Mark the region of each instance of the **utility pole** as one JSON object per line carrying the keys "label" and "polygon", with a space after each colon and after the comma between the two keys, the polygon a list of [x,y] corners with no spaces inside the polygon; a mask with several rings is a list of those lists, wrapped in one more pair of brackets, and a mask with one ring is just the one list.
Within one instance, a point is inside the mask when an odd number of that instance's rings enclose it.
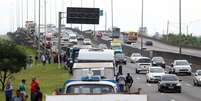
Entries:
{"label": "utility pole", "polygon": [[23,17],[23,0],[21,0],[21,26],[23,29],[23,22],[24,24]]}
{"label": "utility pole", "polygon": [[112,26],[111,30],[113,35],[113,0],[111,0],[111,22],[112,20],[111,25],[112,25],[111,28]]}
{"label": "utility pole", "polygon": [[28,0],[26,0],[27,2],[26,1],[27,5],[26,4],[27,8],[27,14],[26,21],[28,21],[29,8],[29,4]]}
{"label": "utility pole", "polygon": [[[40,29],[40,11],[41,7],[40,9],[41,3],[40,5],[41,1],[42,0],[39,0],[39,13],[38,18],[39,16],[38,29],[38,52],[40,52],[40,36],[41,38]],[[39,54],[38,54],[39,56],[41,55]]]}
{"label": "utility pole", "polygon": [[181,33],[182,35],[181,28],[181,0],[179,0],[179,52],[180,56],[182,52],[182,49],[181,51],[182,46]]}
{"label": "utility pole", "polygon": [[[93,0],[93,6],[95,9],[95,0]],[[95,32],[95,27],[96,27],[94,23],[94,37],[96,33]]]}
{"label": "utility pole", "polygon": [[141,38],[141,55],[143,51],[143,37],[144,29],[143,26],[144,28],[143,22],[144,18],[142,17],[144,17],[143,12],[144,14],[144,0],[142,0],[142,6],[141,19],[141,26],[140,30]]}
{"label": "utility pole", "polygon": [[187,24],[186,29],[187,32],[186,33],[188,36],[189,32],[189,28]]}
{"label": "utility pole", "polygon": [[[81,0],[81,9],[83,4],[82,3],[83,3],[82,0]],[[82,23],[81,25],[81,32],[82,30]]]}
{"label": "utility pole", "polygon": [[36,36],[36,32],[37,34],[36,30],[37,31],[36,25],[37,27],[36,20],[36,0],[34,0],[34,31],[35,29],[34,34],[34,45],[37,45]]}
{"label": "utility pole", "polygon": [[44,35],[45,33],[44,38],[45,43],[44,46],[44,50],[46,54],[46,43],[47,45],[46,40],[47,29],[47,25],[46,20],[47,22],[46,17],[46,4],[47,4],[46,0],[44,0],[44,25],[45,31]]}
{"label": "utility pole", "polygon": [[58,18],[59,16],[58,21],[58,64],[59,62],[58,68],[60,68],[61,60],[60,61],[61,49],[61,45],[60,47],[61,39],[61,25],[62,13],[64,12],[59,12],[59,14]]}
{"label": "utility pole", "polygon": [[[169,29],[169,21],[168,19],[167,26],[167,34],[166,32],[167,36],[167,40],[170,40],[168,39]],[[164,33],[163,32],[163,34],[164,34]]]}
{"label": "utility pole", "polygon": [[[72,7],[72,0],[70,0],[70,7]],[[71,23],[71,27],[72,29],[72,25]]]}
{"label": "utility pole", "polygon": [[105,10],[105,32],[107,29],[107,12]]}

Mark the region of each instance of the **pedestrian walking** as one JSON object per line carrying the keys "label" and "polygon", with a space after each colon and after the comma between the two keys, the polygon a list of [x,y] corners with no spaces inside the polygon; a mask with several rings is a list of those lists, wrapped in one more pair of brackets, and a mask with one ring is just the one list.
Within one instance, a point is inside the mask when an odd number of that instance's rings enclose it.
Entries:
{"label": "pedestrian walking", "polygon": [[19,87],[20,92],[23,99],[25,99],[27,95],[26,90],[26,80],[24,79],[22,79],[20,84]]}
{"label": "pedestrian walking", "polygon": [[12,100],[10,101],[24,101],[22,97],[19,89],[16,91],[16,96],[12,97]]}
{"label": "pedestrian walking", "polygon": [[38,85],[36,93],[36,100],[34,101],[42,101],[42,92],[40,91],[40,87]]}
{"label": "pedestrian walking", "polygon": [[38,101],[36,100],[37,88],[39,87],[39,83],[37,82],[35,77],[32,78],[31,87],[31,101]]}
{"label": "pedestrian walking", "polygon": [[130,93],[130,89],[133,83],[133,79],[130,75],[130,73],[127,73],[126,80],[126,90],[129,94]]}
{"label": "pedestrian walking", "polygon": [[13,87],[10,80],[8,80],[5,86],[5,95],[6,101],[11,101],[12,97]]}
{"label": "pedestrian walking", "polygon": [[35,55],[35,65],[37,65],[38,61],[38,55]]}
{"label": "pedestrian walking", "polygon": [[122,76],[123,74],[122,70],[123,72],[122,67],[120,64],[119,69],[118,73],[119,72]]}
{"label": "pedestrian walking", "polygon": [[27,59],[27,68],[31,68],[32,66],[33,61],[32,56],[28,56]]}
{"label": "pedestrian walking", "polygon": [[44,54],[41,55],[41,60],[43,64],[44,67],[46,63],[46,58]]}
{"label": "pedestrian walking", "polygon": [[119,73],[119,75],[117,79],[117,81],[119,89],[120,92],[124,92],[124,88],[126,80],[124,75],[123,75]]}

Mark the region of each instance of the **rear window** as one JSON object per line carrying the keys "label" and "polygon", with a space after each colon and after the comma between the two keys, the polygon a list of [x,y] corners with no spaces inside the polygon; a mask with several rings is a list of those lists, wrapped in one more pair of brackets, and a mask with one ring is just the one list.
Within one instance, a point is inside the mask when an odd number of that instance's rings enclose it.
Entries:
{"label": "rear window", "polygon": [[110,93],[114,93],[114,90],[112,86],[107,85],[103,85],[93,84],[94,85],[90,84],[86,84],[82,85],[77,85],[69,86],[67,89],[66,93],[69,94],[103,94]]}
{"label": "rear window", "polygon": [[149,59],[140,59],[136,62],[139,63],[151,63],[151,60]]}

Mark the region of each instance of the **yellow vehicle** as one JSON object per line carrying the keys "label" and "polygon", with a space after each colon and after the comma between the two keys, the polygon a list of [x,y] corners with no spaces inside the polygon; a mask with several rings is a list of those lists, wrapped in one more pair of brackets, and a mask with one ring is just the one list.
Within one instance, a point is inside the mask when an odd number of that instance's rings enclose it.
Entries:
{"label": "yellow vehicle", "polygon": [[138,38],[138,33],[136,32],[126,32],[122,33],[123,35],[123,39],[125,43],[129,44],[136,43]]}
{"label": "yellow vehicle", "polygon": [[122,53],[123,52],[122,48],[122,44],[123,42],[121,40],[115,39],[111,42],[111,49],[114,50],[115,55],[117,53]]}

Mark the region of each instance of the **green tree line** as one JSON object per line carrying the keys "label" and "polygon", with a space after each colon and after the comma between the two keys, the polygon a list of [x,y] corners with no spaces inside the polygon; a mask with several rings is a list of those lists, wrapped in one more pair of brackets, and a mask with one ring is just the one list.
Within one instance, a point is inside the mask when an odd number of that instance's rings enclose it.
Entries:
{"label": "green tree line", "polygon": [[171,33],[167,35],[162,35],[164,36],[160,39],[164,42],[170,44],[175,45],[177,46],[181,44],[183,48],[184,47],[195,48],[201,49],[201,35],[200,37],[192,36],[192,34],[188,35],[187,35],[182,34],[181,36],[178,34],[173,34]]}

